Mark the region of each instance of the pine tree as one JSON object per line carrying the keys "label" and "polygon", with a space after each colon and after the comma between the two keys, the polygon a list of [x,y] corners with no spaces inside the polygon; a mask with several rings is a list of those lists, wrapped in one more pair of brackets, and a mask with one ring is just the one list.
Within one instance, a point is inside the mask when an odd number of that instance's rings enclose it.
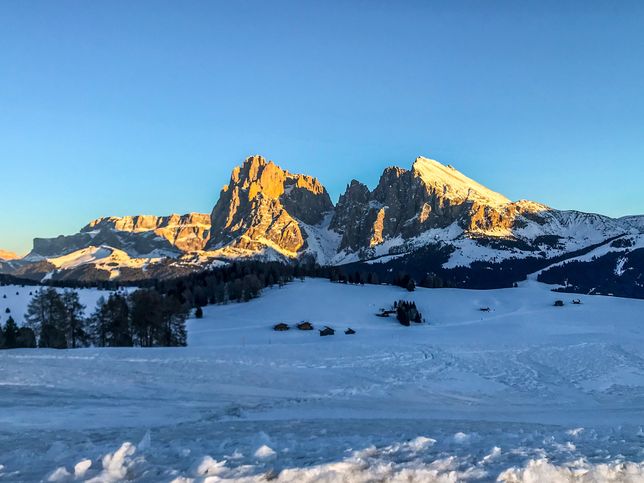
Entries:
{"label": "pine tree", "polygon": [[[27,308],[27,313],[25,317],[27,326],[31,328],[39,339],[41,334],[46,326],[50,326],[58,330],[62,329],[63,335],[66,318],[66,312],[64,304],[60,295],[53,287],[39,289],[32,298]],[[53,332],[48,329],[49,336],[44,340],[48,341]]]}
{"label": "pine tree", "polygon": [[106,308],[105,309],[106,302],[105,297],[101,296],[97,301],[95,310],[90,317],[89,330],[91,339],[94,345],[99,347],[103,347],[107,346],[109,324],[109,320]]}
{"label": "pine tree", "polygon": [[111,293],[107,301],[102,297],[98,300],[96,308],[91,317],[91,337],[95,345],[102,347],[121,347],[132,346],[132,333],[129,314],[130,310],[126,298],[118,293]]}
{"label": "pine tree", "polygon": [[66,290],[61,297],[65,310],[65,320],[63,326],[59,328],[65,332],[68,346],[72,348],[87,345],[89,337],[87,331],[87,322],[84,316],[85,306],[81,304],[78,293],[72,290]]}
{"label": "pine tree", "polygon": [[134,292],[130,295],[131,311],[130,313],[132,326],[133,339],[136,345],[143,347],[152,347],[159,338],[159,333],[162,329],[162,300],[161,296],[156,290],[150,289],[142,289]]}
{"label": "pine tree", "polygon": [[114,346],[125,347],[133,345],[132,338],[132,331],[130,321],[130,309],[128,305],[127,300],[123,295],[112,295],[107,302],[107,307],[109,318],[111,322],[110,327],[110,335],[111,333],[110,345]]}
{"label": "pine tree", "polygon": [[3,331],[4,339],[4,347],[9,349],[18,347],[17,344],[18,328],[13,318],[10,316],[5,324]]}
{"label": "pine tree", "polygon": [[198,306],[195,311],[195,318],[199,319],[203,318],[203,311],[201,307],[202,306]]}
{"label": "pine tree", "polygon": [[185,323],[188,313],[186,306],[182,304],[177,298],[170,296],[163,297],[162,314],[162,329],[156,342],[155,345],[170,346],[185,346],[187,341],[187,335],[185,327]]}
{"label": "pine tree", "polygon": [[36,339],[34,332],[31,328],[27,327],[20,327],[17,332],[16,341],[16,348],[37,348]]}
{"label": "pine tree", "polygon": [[40,348],[64,349],[68,348],[67,342],[64,331],[53,325],[49,324],[44,324],[41,329],[38,344]]}

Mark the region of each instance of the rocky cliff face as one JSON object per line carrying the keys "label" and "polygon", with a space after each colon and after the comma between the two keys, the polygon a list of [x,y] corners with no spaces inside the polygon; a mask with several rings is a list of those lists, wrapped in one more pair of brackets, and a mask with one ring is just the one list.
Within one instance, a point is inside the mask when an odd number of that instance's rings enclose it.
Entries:
{"label": "rocky cliff face", "polygon": [[355,250],[374,247],[389,239],[400,237],[404,239],[415,237],[430,229],[447,227],[455,223],[470,232],[497,230],[507,230],[513,223],[519,210],[506,198],[476,183],[452,168],[425,158],[418,158],[410,170],[394,167],[385,169],[376,188],[371,193],[367,187],[354,180],[339,200],[331,227],[342,234],[341,248]]}
{"label": "rocky cliff face", "polygon": [[89,223],[76,234],[51,238],[34,238],[34,246],[29,258],[41,257],[49,258],[62,256],[88,247],[107,246],[122,250],[133,256],[147,255],[155,251],[176,252],[176,253],[203,249],[209,238],[210,218],[205,214],[192,213],[186,215],[106,217],[97,219]]}
{"label": "rocky cliff face", "polygon": [[528,267],[545,266],[548,260],[563,260],[593,247],[615,251],[628,242],[627,251],[644,243],[644,217],[613,218],[574,211],[558,211],[530,201],[514,202],[472,180],[453,168],[426,158],[417,158],[410,169],[391,167],[385,169],[374,190],[353,179],[334,208],[326,190],[315,177],[290,173],[260,156],[251,156],[233,171],[210,215],[192,213],[187,215],[107,217],[92,221],[76,234],[47,239],[35,238],[33,251],[24,260],[0,261],[0,272],[57,280],[79,277],[86,279],[134,279],[181,274],[238,258],[293,259],[314,257],[320,264],[333,265],[364,263],[371,271],[376,263],[386,274],[398,269],[415,270],[423,277],[428,271],[455,270],[455,284],[469,277],[459,271],[476,264],[496,266],[509,260],[532,259]]}
{"label": "rocky cliff face", "polygon": [[152,233],[160,238],[168,241],[171,246],[183,252],[203,250],[208,240],[210,233],[210,215],[198,213],[190,213],[183,215],[155,216],[147,215],[116,217],[108,217],[100,218],[91,222],[82,229],[80,233],[89,233],[106,230],[117,232],[140,233]]}
{"label": "rocky cliff face", "polygon": [[304,248],[306,243],[306,232],[300,228],[300,222],[312,225],[320,223],[325,213],[333,209],[333,205],[327,192],[317,179],[306,175],[292,174],[260,156],[253,156],[246,159],[242,166],[234,169],[229,182],[223,189],[211,215],[211,236],[208,245],[209,249],[228,247],[250,250],[259,250],[269,247],[289,256],[294,256]]}

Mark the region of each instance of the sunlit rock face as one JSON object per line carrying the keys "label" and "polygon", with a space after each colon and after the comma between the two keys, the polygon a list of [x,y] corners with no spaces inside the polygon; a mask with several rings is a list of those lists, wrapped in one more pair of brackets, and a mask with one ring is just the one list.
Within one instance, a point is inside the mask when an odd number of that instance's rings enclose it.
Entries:
{"label": "sunlit rock face", "polygon": [[6,250],[0,249],[0,260],[13,260],[19,258],[19,257],[16,253]]}
{"label": "sunlit rock face", "polygon": [[90,232],[106,229],[119,232],[141,233],[150,232],[165,240],[173,247],[183,252],[200,250],[204,248],[209,238],[210,228],[210,218],[208,214],[194,213],[182,215],[173,214],[168,216],[159,216],[145,215],[118,217],[108,217],[100,218],[91,222],[83,228],[80,232]]}
{"label": "sunlit rock face", "polygon": [[343,234],[341,248],[356,250],[377,245],[388,239],[399,237],[408,238],[416,236],[431,228],[444,228],[457,221],[465,229],[488,229],[510,224],[515,210],[507,210],[510,200],[476,183],[452,168],[425,158],[418,158],[410,170],[394,167],[385,168],[375,189],[371,193],[366,186],[354,181],[347,188],[346,192],[340,197],[331,227]]}
{"label": "sunlit rock face", "polygon": [[94,220],[81,229],[79,233],[53,238],[36,238],[30,256],[54,257],[62,256],[87,247],[104,245],[123,250],[133,256],[146,255],[154,251],[183,252],[203,249],[209,238],[210,228],[210,217],[205,214],[192,213],[185,215],[155,216],[147,215],[116,217],[105,217]]}
{"label": "sunlit rock face", "polygon": [[208,248],[219,248],[226,246],[248,249],[257,249],[266,246],[294,255],[305,246],[305,236],[299,222],[314,225],[322,221],[324,214],[334,208],[327,191],[316,179],[307,175],[292,174],[260,156],[253,156],[246,159],[242,166],[234,168],[229,184],[224,187],[211,215],[211,235]]}
{"label": "sunlit rock face", "polygon": [[[186,215],[105,217],[90,222],[76,234],[51,238],[35,238],[32,252],[20,260],[3,260],[0,251],[0,272],[40,280],[141,280],[154,277],[169,278],[233,260],[314,260],[323,265],[363,264],[369,270],[380,269],[383,276],[404,269],[421,278],[431,271],[449,277],[449,271],[478,263],[499,264],[512,259],[533,259],[526,267],[535,270],[535,259],[562,259],[579,256],[580,251],[600,246],[614,252],[644,250],[644,217],[627,217],[619,219],[574,211],[559,211],[538,203],[524,200],[514,202],[467,177],[452,167],[426,158],[417,158],[410,169],[391,167],[385,168],[374,190],[354,179],[334,207],[326,190],[316,178],[300,174],[292,174],[260,156],[251,156],[233,170],[228,183],[222,190],[211,214],[190,213]],[[460,274],[451,281],[481,287],[486,285],[474,276]],[[620,258],[615,263],[631,274],[631,266]]]}

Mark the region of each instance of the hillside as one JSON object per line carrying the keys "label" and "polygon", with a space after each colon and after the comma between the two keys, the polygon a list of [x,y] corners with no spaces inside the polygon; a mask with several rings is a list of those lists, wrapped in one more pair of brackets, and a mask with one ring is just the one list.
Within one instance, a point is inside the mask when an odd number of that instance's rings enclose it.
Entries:
{"label": "hillside", "polygon": [[[517,288],[484,291],[419,289],[412,293],[389,286],[349,286],[321,280],[308,280],[269,290],[249,303],[206,307],[203,320],[190,320],[188,348],[129,349],[25,350],[0,351],[1,459],[0,480],[72,479],[74,475],[106,481],[195,481],[207,477],[241,481],[263,481],[268,477],[284,482],[404,480],[411,481],[570,481],[571,473],[587,475],[581,481],[639,481],[644,475],[641,459],[641,409],[644,402],[644,333],[640,324],[644,301],[597,296],[581,298],[582,305],[569,304],[572,297],[551,292],[550,287],[530,280]],[[398,299],[414,300],[429,323],[404,328],[393,319],[375,317],[376,311]],[[304,319],[339,330],[334,336],[320,337],[317,331],[274,332],[271,328],[277,321],[292,324]],[[552,306],[556,297],[567,302],[562,308]],[[355,336],[342,333],[348,326],[356,330]]]}

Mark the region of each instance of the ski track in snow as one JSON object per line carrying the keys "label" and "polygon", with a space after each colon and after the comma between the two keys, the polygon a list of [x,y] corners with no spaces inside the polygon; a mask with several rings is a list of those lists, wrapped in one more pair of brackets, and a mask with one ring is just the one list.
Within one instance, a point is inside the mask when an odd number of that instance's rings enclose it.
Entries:
{"label": "ski track in snow", "polygon": [[[644,301],[581,295],[582,305],[551,306],[555,299],[569,296],[550,292],[550,287],[531,280],[514,289],[492,290],[420,289],[412,293],[389,286],[345,286],[322,280],[308,280],[269,290],[250,303],[206,307],[203,319],[189,321],[189,347],[149,349],[0,350],[0,481],[262,481],[268,477],[290,482],[459,481],[644,481]],[[402,327],[392,318],[375,318],[375,312],[399,299],[414,300],[430,324]],[[320,337],[316,331],[272,332],[272,324],[283,321],[293,325],[303,319],[338,329],[334,337]],[[28,300],[21,287],[0,287],[0,309],[7,305],[19,322]],[[80,293],[90,312],[100,292],[89,290]],[[356,329],[356,336],[343,335],[346,327]]]}

